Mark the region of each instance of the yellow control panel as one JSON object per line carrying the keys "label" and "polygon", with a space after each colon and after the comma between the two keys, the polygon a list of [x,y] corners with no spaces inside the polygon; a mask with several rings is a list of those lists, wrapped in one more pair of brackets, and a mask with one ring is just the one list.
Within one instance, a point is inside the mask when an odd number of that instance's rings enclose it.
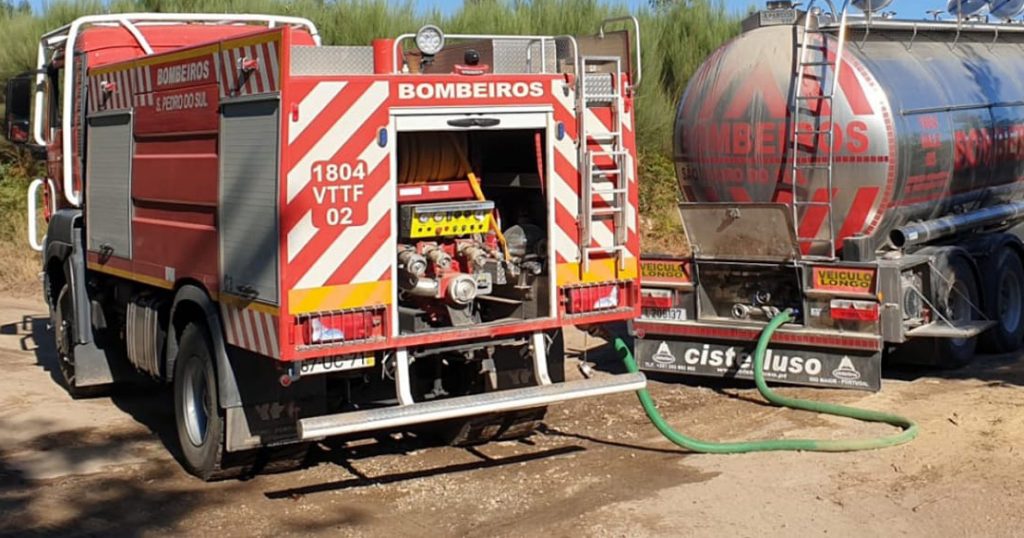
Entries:
{"label": "yellow control panel", "polygon": [[405,205],[401,207],[402,233],[406,238],[416,239],[459,236],[486,233],[489,228],[494,206],[492,201],[475,201],[471,202],[455,202]]}

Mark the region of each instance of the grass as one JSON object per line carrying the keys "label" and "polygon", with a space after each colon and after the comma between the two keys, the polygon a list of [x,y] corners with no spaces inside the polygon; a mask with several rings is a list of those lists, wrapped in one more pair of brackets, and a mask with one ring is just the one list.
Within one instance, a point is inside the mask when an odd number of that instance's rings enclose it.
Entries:
{"label": "grass", "polygon": [[[410,32],[429,22],[453,33],[567,34],[592,35],[604,19],[629,13],[623,5],[594,0],[466,0],[462,8],[446,16],[437,11],[419,12],[412,1],[362,0],[129,0],[49,0],[39,12],[0,9],[0,81],[35,67],[37,41],[42,33],[68,23],[82,15],[105,12],[200,12],[288,14],[310,18],[316,23],[326,44],[365,45],[375,38]],[[639,154],[641,232],[645,250],[679,252],[686,249],[675,207],[679,200],[671,156],[672,131],[676,102],[690,76],[708,54],[739,31],[739,18],[729,15],[721,0],[652,0],[651,5],[633,12],[641,21],[644,80],[638,94],[635,108]],[[0,289],[9,289],[12,284],[34,281],[35,259],[29,255],[25,243],[24,192],[35,165],[7,146],[0,147],[0,257]]]}
{"label": "grass", "polygon": [[39,256],[28,248],[26,236],[27,222],[25,199],[28,181],[37,166],[20,151],[4,142],[0,147],[0,291],[14,295],[27,295],[36,291],[38,280],[36,276],[40,266]]}

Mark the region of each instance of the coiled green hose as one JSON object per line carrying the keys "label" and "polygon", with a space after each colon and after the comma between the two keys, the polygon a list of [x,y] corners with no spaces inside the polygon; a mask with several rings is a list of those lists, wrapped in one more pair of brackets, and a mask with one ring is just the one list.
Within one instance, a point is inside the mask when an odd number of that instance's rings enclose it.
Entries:
{"label": "coiled green hose", "polygon": [[[695,452],[720,454],[771,451],[796,451],[841,452],[867,450],[894,446],[905,443],[915,438],[918,432],[918,425],[911,420],[897,415],[835,404],[786,397],[776,394],[766,384],[763,371],[764,357],[772,335],[784,323],[791,321],[791,311],[787,310],[772,318],[759,337],[753,359],[754,380],[761,395],[773,404],[785,407],[856,419],[863,421],[886,423],[903,429],[897,434],[874,438],[842,440],[781,439],[735,442],[711,442],[699,440],[679,433],[672,429],[659,413],[647,389],[638,390],[637,395],[647,415],[656,428],[669,440],[679,446]],[[632,373],[639,371],[636,363],[627,345],[620,339],[616,339],[615,344],[617,350],[621,353],[627,370]]]}

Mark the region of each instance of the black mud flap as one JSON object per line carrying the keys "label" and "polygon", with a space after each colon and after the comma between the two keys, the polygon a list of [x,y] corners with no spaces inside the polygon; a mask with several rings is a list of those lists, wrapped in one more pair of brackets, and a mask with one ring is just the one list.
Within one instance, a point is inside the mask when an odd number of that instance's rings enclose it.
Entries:
{"label": "black mud flap", "polygon": [[[771,346],[767,351],[765,361],[765,379],[770,382],[821,387],[878,391],[881,387],[881,352],[851,352],[828,349]],[[753,352],[755,343],[694,341],[671,339],[647,338],[636,340],[636,358],[642,371],[726,378],[753,379]]]}

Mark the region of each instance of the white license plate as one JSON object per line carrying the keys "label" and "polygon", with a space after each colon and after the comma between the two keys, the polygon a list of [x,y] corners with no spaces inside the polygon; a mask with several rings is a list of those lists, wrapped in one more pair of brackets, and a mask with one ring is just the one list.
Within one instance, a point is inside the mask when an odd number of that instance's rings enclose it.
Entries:
{"label": "white license plate", "polygon": [[356,356],[352,355],[348,356],[326,357],[303,361],[300,364],[299,369],[300,375],[306,375],[325,374],[334,372],[351,370],[370,367],[374,366],[375,362],[373,353],[365,356]]}
{"label": "white license plate", "polygon": [[685,321],[687,317],[686,309],[680,308],[670,308],[666,309],[654,308],[642,308],[641,317],[648,319],[670,321]]}

